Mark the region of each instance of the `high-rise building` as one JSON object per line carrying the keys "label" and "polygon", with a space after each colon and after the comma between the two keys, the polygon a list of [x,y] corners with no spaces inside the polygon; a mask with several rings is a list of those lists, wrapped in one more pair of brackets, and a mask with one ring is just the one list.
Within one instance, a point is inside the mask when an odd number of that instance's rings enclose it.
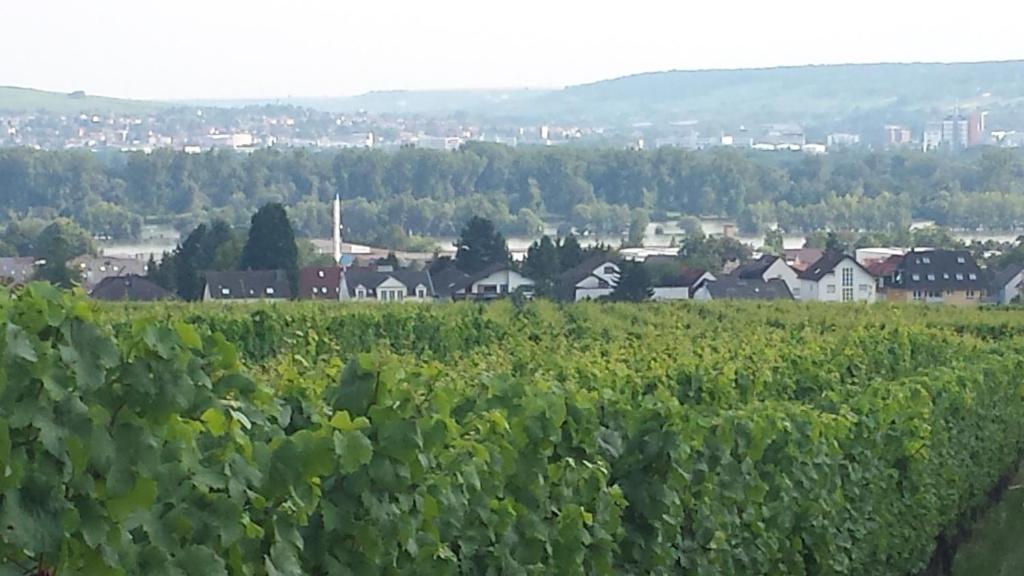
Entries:
{"label": "high-rise building", "polygon": [[967,145],[970,147],[978,146],[984,144],[987,138],[986,129],[986,118],[989,112],[983,112],[979,111],[972,114],[968,117],[967,138]]}
{"label": "high-rise building", "polygon": [[958,112],[956,115],[949,116],[942,121],[942,145],[948,149],[957,150],[965,149],[969,147],[969,120]]}
{"label": "high-rise building", "polygon": [[892,147],[904,146],[911,144],[913,139],[911,130],[905,126],[897,125],[888,125],[884,127],[885,135],[885,142],[887,146]]}

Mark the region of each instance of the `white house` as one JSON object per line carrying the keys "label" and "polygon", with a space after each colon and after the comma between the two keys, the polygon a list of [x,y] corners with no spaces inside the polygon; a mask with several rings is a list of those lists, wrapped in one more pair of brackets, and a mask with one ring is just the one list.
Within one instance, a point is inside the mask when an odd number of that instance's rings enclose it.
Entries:
{"label": "white house", "polygon": [[385,266],[375,268],[352,267],[343,270],[340,275],[339,299],[343,301],[377,301],[381,302],[432,301],[434,297],[434,289],[428,270],[416,270],[408,268],[393,268]]}
{"label": "white house", "polygon": [[518,292],[523,292],[531,296],[535,282],[519,273],[510,266],[505,264],[495,264],[476,274],[461,277],[438,293],[443,296],[447,293],[455,300],[469,299],[484,300],[499,298]]}
{"label": "white house", "polygon": [[767,282],[774,279],[782,280],[788,288],[793,298],[799,299],[801,290],[801,282],[796,271],[782,258],[770,255],[763,255],[758,259],[740,266],[734,273],[737,278],[747,280],[759,279]]}
{"label": "white house", "polygon": [[991,301],[998,304],[1007,305],[1020,298],[1022,292],[1021,288],[1024,283],[1024,265],[1017,264],[1002,270],[996,274],[989,291]]}
{"label": "white house", "polygon": [[658,301],[671,300],[687,300],[692,298],[697,290],[706,283],[715,281],[716,277],[706,270],[700,269],[684,269],[677,275],[661,278],[652,287],[652,300]]}
{"label": "white house", "polygon": [[621,272],[618,264],[602,255],[591,258],[560,276],[557,282],[557,288],[560,296],[566,300],[576,301],[596,299],[610,295],[617,284]]}
{"label": "white house", "polygon": [[800,300],[834,302],[874,302],[876,298],[876,283],[874,277],[852,257],[844,254],[827,254],[798,275],[800,277]]}

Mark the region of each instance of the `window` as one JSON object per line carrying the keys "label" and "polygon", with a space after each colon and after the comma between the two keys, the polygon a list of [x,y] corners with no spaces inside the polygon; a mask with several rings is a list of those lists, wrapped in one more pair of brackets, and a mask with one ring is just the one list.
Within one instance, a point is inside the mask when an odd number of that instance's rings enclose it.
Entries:
{"label": "window", "polygon": [[225,287],[222,287],[221,290],[221,294],[225,296],[229,296],[230,294],[230,289]]}
{"label": "window", "polygon": [[606,280],[598,278],[598,288],[609,288],[609,284]]}
{"label": "window", "polygon": [[915,290],[913,293],[913,298],[915,301],[919,301],[923,299],[924,295],[924,292]]}
{"label": "window", "polygon": [[326,286],[322,286],[324,287],[321,287],[321,293],[326,295],[328,293],[328,289]]}
{"label": "window", "polygon": [[941,299],[943,294],[939,291],[928,291],[927,296],[931,299]]}
{"label": "window", "polygon": [[603,269],[603,273],[607,275],[616,274],[617,272],[615,266],[611,265],[605,265]]}
{"label": "window", "polygon": [[361,299],[366,297],[366,291],[364,287],[360,286],[358,286],[355,291],[356,297],[356,298]]}
{"label": "window", "polygon": [[973,273],[970,273],[969,275],[969,279],[973,281],[976,280],[977,280],[977,274]]}
{"label": "window", "polygon": [[924,257],[921,259],[924,264],[930,264],[930,257]]}
{"label": "window", "polygon": [[967,299],[970,300],[976,299],[976,291],[972,290],[968,290],[966,294]]}
{"label": "window", "polygon": [[862,293],[866,293],[870,292],[870,286],[867,284],[860,284],[859,287],[859,291]]}
{"label": "window", "polygon": [[848,288],[843,288],[842,293],[842,301],[849,302],[854,300],[854,292],[852,287],[846,287]]}
{"label": "window", "polygon": [[965,264],[966,262],[966,261],[965,257],[961,256],[958,256],[957,259],[957,263],[960,264]]}
{"label": "window", "polygon": [[827,285],[826,290],[827,294],[835,294],[836,292],[836,287],[834,284],[831,284]]}
{"label": "window", "polygon": [[491,285],[479,285],[478,288],[479,293],[489,294],[493,294],[498,293],[498,285]]}
{"label": "window", "polygon": [[426,289],[422,286],[418,286],[416,292],[417,297],[422,299],[426,297]]}
{"label": "window", "polygon": [[842,285],[845,287],[853,287],[853,268],[843,268],[842,273]]}
{"label": "window", "polygon": [[956,280],[960,281],[964,280],[964,275],[961,273],[956,273],[955,277],[956,279]]}
{"label": "window", "polygon": [[317,271],[317,274],[319,278],[323,278],[325,277],[325,273],[323,269]]}
{"label": "window", "polygon": [[931,274],[931,273],[927,275],[927,279],[930,281],[935,281],[936,277],[935,274]]}
{"label": "window", "polygon": [[275,291],[273,287],[269,287],[269,286],[265,288],[265,293],[270,296],[274,295]]}
{"label": "window", "polygon": [[915,281],[920,281],[920,275],[916,273],[914,274],[912,274],[912,280]]}
{"label": "window", "polygon": [[943,273],[943,279],[945,280],[949,280],[950,278],[949,274],[947,273]]}

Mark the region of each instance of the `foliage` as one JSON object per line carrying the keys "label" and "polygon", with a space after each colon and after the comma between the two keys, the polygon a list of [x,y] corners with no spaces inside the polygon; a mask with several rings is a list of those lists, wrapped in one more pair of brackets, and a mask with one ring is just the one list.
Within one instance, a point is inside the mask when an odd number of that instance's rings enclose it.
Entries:
{"label": "foliage", "polygon": [[544,235],[541,239],[535,242],[528,248],[526,257],[522,264],[522,270],[525,275],[535,281],[537,294],[543,296],[549,296],[553,295],[556,280],[561,273],[565,271],[561,264],[559,256],[559,249],[549,236]]}
{"label": "foliage", "polygon": [[299,258],[294,232],[284,207],[277,203],[269,203],[260,208],[252,217],[247,241],[243,247],[238,268],[245,270],[283,270],[287,274],[292,285],[292,292],[297,293]]}
{"label": "foliage", "polygon": [[47,286],[32,285],[14,295],[0,291],[0,463],[0,521],[0,563],[18,573],[299,575],[304,574],[778,574],[904,576],[922,571],[940,534],[949,533],[980,504],[1003,473],[1015,468],[1024,444],[1024,398],[1018,376],[1024,364],[1024,321],[1011,311],[744,303],[695,305],[525,304],[351,307],[306,303],[246,308],[178,305],[100,307]]}
{"label": "foliage", "polygon": [[735,238],[705,236],[687,236],[682,240],[678,253],[683,265],[690,268],[697,268],[707,270],[714,273],[721,271],[726,263],[732,261],[744,261],[750,258],[751,254],[750,248]]}
{"label": "foliage", "polygon": [[455,245],[457,249],[455,262],[459,269],[465,273],[472,274],[479,272],[495,264],[503,264],[509,262],[511,258],[504,236],[496,230],[491,221],[480,217],[472,217],[463,229]]}
{"label": "foliage", "polygon": [[649,299],[653,295],[652,280],[647,268],[641,262],[625,261],[620,264],[620,276],[609,298],[614,301],[627,302],[641,302]]}

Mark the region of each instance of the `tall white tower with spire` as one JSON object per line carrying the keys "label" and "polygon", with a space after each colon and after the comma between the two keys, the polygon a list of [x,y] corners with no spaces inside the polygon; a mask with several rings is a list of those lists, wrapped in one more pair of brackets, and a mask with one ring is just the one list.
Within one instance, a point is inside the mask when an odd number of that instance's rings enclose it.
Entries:
{"label": "tall white tower with spire", "polygon": [[337,265],[341,266],[342,252],[342,234],[341,211],[341,204],[340,195],[336,195],[333,205],[333,257]]}

